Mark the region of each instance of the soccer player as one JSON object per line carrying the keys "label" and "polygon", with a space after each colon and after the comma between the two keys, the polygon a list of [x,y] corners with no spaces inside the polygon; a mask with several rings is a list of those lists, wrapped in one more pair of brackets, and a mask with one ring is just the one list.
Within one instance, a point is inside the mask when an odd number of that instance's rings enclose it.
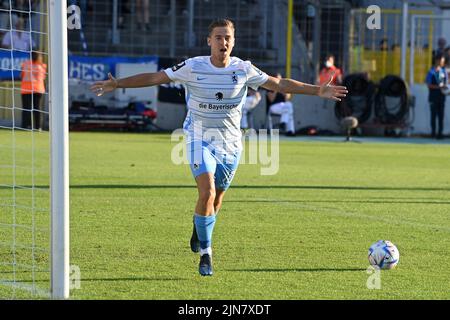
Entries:
{"label": "soccer player", "polygon": [[260,86],[269,90],[287,93],[314,95],[337,101],[346,96],[347,91],[345,87],[329,85],[333,78],[324,86],[311,85],[290,79],[280,79],[269,76],[255,67],[248,61],[244,61],[231,55],[235,42],[235,30],[233,22],[227,19],[217,19],[210,24],[207,42],[210,47],[210,56],[200,56],[188,59],[174,67],[155,73],[144,73],[121,79],[115,79],[110,73],[108,80],[95,83],[90,89],[99,96],[119,88],[133,88],[159,85],[175,81],[183,83],[186,90],[186,102],[189,110],[183,126],[186,135],[188,159],[192,173],[196,180],[198,195],[194,216],[194,228],[191,240],[191,251],[200,252],[199,274],[203,276],[212,275],[212,236],[217,214],[220,210],[225,193],[229,187],[237,169],[242,149],[240,124],[242,107],[246,100],[247,86],[257,90]]}

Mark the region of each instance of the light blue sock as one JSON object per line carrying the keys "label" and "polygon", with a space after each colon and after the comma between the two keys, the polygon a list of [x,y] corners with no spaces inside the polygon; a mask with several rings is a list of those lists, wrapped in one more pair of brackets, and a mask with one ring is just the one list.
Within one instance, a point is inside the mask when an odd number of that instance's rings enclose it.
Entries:
{"label": "light blue sock", "polygon": [[208,216],[203,216],[196,214],[194,216],[194,220],[199,241],[200,241],[200,245],[201,249],[205,249],[209,247],[211,247],[212,239],[212,235],[216,219],[216,215]]}

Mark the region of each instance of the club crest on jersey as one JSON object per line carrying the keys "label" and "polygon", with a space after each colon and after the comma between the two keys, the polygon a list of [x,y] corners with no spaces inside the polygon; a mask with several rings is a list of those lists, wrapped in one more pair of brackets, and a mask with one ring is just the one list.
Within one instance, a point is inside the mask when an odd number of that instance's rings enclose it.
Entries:
{"label": "club crest on jersey", "polygon": [[199,164],[194,163],[193,166],[194,170],[198,170],[199,168]]}
{"label": "club crest on jersey", "polygon": [[223,98],[223,93],[219,92],[218,91],[215,95],[216,99],[219,101],[221,101]]}
{"label": "club crest on jersey", "polygon": [[232,77],[232,82],[234,83],[238,83],[238,79],[236,74],[235,73],[234,71]]}
{"label": "club crest on jersey", "polygon": [[184,60],[183,62],[178,64],[178,65],[172,67],[172,71],[175,72],[180,69],[187,64],[186,63]]}

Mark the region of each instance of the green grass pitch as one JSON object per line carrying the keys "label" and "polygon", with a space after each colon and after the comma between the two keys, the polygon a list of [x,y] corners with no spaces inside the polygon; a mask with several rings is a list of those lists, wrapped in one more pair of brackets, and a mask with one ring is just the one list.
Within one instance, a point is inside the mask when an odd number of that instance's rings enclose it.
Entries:
{"label": "green grass pitch", "polygon": [[[259,165],[244,164],[240,166],[219,214],[213,238],[214,276],[205,278],[198,275],[198,255],[191,253],[189,247],[193,213],[197,192],[188,165],[174,165],[171,160],[172,149],[175,145],[167,134],[70,133],[70,148],[71,264],[79,266],[81,273],[81,288],[70,291],[72,299],[450,299],[450,269],[450,161],[448,145],[318,142],[283,140],[280,144],[280,169],[276,176],[261,176]],[[367,252],[370,245],[380,239],[392,240],[400,250],[400,262],[396,269],[381,272],[381,289],[369,290],[366,285],[369,278]],[[10,133],[4,130],[0,135],[2,145],[0,159],[3,165],[11,160],[6,147],[11,141]],[[35,161],[45,167],[45,143],[48,136],[42,133],[35,135],[35,144],[42,144],[42,155]],[[15,279],[30,285],[32,276],[30,272],[18,270]],[[11,261],[11,248],[0,246],[0,262]],[[9,206],[0,206],[2,223],[6,226],[10,220]],[[49,276],[44,272],[34,272],[35,281],[44,287]],[[11,201],[9,188],[0,188],[0,199],[4,205]],[[0,279],[12,280],[11,269],[0,265]],[[16,141],[19,145],[29,143],[29,134],[17,134]],[[49,181],[38,172],[34,183],[46,187]],[[2,244],[10,242],[10,229],[2,227]],[[40,264],[48,266],[47,255],[34,252]],[[12,290],[0,283],[0,297],[8,297]],[[31,253],[19,249],[15,253],[28,261]],[[4,171],[0,179],[11,180],[10,171]],[[36,242],[45,247],[45,238],[37,235]],[[45,226],[47,217],[39,217],[35,222]],[[36,201],[45,203],[45,189]]]}

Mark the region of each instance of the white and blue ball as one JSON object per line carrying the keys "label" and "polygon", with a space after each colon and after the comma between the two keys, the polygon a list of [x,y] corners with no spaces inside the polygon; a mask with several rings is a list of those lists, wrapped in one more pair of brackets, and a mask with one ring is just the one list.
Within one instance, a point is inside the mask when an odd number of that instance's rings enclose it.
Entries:
{"label": "white and blue ball", "polygon": [[399,252],[396,246],[392,242],[385,240],[380,240],[370,246],[368,253],[368,258],[369,262],[372,266],[377,267],[381,269],[392,269],[398,264],[399,260]]}

